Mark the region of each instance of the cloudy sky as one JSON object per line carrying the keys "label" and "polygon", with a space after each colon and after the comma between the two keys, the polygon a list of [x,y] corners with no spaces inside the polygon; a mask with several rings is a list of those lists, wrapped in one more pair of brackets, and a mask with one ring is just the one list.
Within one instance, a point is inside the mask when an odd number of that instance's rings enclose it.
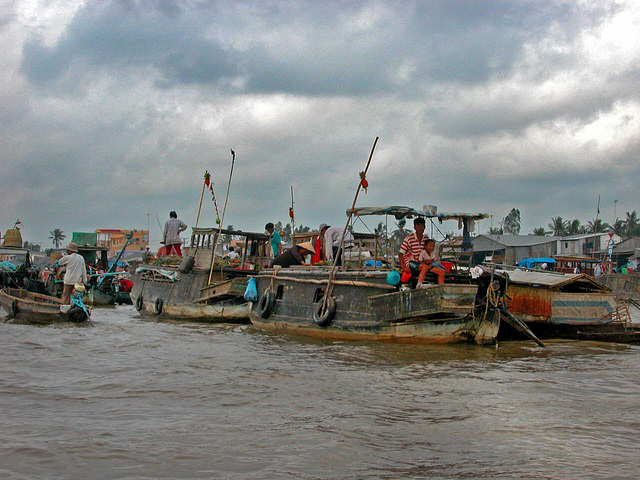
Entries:
{"label": "cloudy sky", "polygon": [[[163,222],[173,208],[191,227],[195,222],[205,168],[212,172],[218,196],[224,197],[233,147],[237,156],[225,225],[260,232],[267,221],[287,221],[291,184],[295,188],[297,222],[307,225],[343,223],[375,137],[380,137],[368,178],[371,186],[358,205],[437,205],[440,211],[483,211],[493,215],[494,227],[514,206],[522,211],[522,234],[549,223],[552,216],[593,220],[599,194],[604,221],[612,221],[616,199],[618,216],[640,207],[637,184],[640,180],[640,1],[407,1],[279,2],[0,0],[0,156],[1,178],[0,229],[6,230],[20,217],[25,239],[45,244],[49,230],[92,231],[98,228],[146,228],[151,223],[153,240],[159,241],[156,212]],[[209,197],[205,197],[201,224],[212,225],[216,215]]]}

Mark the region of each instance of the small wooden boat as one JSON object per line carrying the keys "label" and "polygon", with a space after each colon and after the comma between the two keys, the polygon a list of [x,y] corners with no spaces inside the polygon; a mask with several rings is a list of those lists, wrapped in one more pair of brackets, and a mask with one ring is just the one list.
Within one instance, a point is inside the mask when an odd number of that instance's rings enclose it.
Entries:
{"label": "small wooden boat", "polygon": [[88,318],[86,311],[82,308],[75,305],[64,305],[61,300],[55,297],[34,293],[23,289],[5,288],[0,291],[0,304],[7,313],[7,320],[12,321],[16,320],[25,321],[32,323],[41,323],[46,324],[50,323],[71,322],[77,323],[86,321]]}

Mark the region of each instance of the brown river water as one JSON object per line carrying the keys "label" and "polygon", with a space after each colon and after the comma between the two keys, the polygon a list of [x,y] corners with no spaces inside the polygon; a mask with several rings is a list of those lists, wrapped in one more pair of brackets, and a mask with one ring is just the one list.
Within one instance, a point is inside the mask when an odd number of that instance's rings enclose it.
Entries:
{"label": "brown river water", "polygon": [[0,479],[287,479],[524,478],[529,479],[640,478],[640,346],[591,342],[550,341],[544,350],[530,342],[502,342],[496,347],[403,345],[399,344],[326,342],[299,337],[261,333],[250,326],[161,323],[142,317],[131,307],[95,310],[91,327],[0,325]]}

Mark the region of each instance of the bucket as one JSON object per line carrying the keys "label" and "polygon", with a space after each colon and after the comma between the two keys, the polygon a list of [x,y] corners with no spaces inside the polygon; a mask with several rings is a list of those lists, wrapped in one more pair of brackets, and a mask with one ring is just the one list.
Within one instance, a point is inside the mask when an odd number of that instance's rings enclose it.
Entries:
{"label": "bucket", "polygon": [[3,246],[8,247],[17,247],[21,248],[23,244],[22,241],[22,237],[19,229],[15,228],[13,229],[8,229],[5,234]]}

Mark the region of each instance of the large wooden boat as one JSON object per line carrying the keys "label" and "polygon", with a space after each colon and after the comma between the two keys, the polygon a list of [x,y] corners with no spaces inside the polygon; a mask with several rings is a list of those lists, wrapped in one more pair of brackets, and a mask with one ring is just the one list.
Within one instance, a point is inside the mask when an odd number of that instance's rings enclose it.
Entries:
{"label": "large wooden boat", "polygon": [[[370,269],[361,267],[351,270],[346,266],[331,272],[325,267],[296,267],[280,270],[266,270],[255,276],[259,298],[251,307],[251,322],[260,329],[283,331],[323,338],[346,340],[377,340],[412,343],[454,343],[469,342],[479,344],[490,344],[496,342],[501,320],[499,300],[502,296],[500,282],[493,282],[493,275],[472,279],[468,267],[471,244],[468,249],[456,257],[458,262],[453,270],[447,274],[444,285],[431,284],[414,289],[386,284],[388,272],[377,268],[378,260],[375,254]],[[474,221],[486,218],[486,214],[440,213],[401,206],[363,207],[348,211],[346,215],[393,215],[396,219],[420,217],[439,220],[455,220],[465,224],[465,234]],[[488,301],[487,295],[491,288],[495,302]],[[385,262],[392,263],[394,257],[385,257]]]}
{"label": "large wooden boat", "polygon": [[0,305],[7,313],[6,319],[9,321],[20,321],[32,323],[41,323],[46,324],[50,323],[71,322],[77,323],[86,321],[88,317],[85,310],[75,305],[64,305],[59,298],[31,292],[23,289],[5,288],[0,291]]}
{"label": "large wooden boat", "polygon": [[[498,272],[508,277],[507,300],[508,310],[525,322],[539,338],[563,338],[636,343],[640,341],[640,330],[632,325],[628,304],[620,296],[592,277],[585,274],[576,274],[530,270],[515,270],[503,266]],[[509,335],[509,329],[505,324],[504,333]]]}
{"label": "large wooden boat", "polygon": [[386,283],[387,271],[345,271],[337,273],[329,306],[329,315],[320,316],[320,312],[328,282],[328,271],[317,267],[263,271],[255,277],[260,300],[251,304],[251,323],[257,327],[266,330],[282,331],[322,338],[341,340],[378,340],[411,343],[463,343],[490,344],[495,342],[500,326],[500,312],[494,308],[486,308],[485,299],[489,282],[474,283],[470,276],[455,283],[435,284],[419,289],[400,290]]}
{"label": "large wooden boat", "polygon": [[247,304],[243,297],[249,275],[259,272],[267,261],[265,248],[270,236],[264,234],[222,229],[221,233],[228,238],[238,237],[244,240],[243,255],[235,261],[230,261],[222,257],[222,249],[218,247],[220,251],[212,265],[213,250],[219,230],[215,228],[193,228],[190,247],[185,248],[185,256],[194,256],[194,267],[187,273],[181,272],[178,265],[140,265],[133,276],[134,285],[131,294],[131,300],[138,311],[155,315],[159,318],[192,320],[211,322],[249,323],[249,314]]}

